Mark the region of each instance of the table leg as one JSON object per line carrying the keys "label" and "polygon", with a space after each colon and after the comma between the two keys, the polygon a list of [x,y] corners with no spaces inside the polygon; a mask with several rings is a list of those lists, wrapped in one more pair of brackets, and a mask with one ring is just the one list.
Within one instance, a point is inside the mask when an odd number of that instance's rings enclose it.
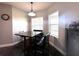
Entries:
{"label": "table leg", "polygon": [[26,54],[26,50],[25,52],[26,48],[26,37],[24,37],[24,57]]}

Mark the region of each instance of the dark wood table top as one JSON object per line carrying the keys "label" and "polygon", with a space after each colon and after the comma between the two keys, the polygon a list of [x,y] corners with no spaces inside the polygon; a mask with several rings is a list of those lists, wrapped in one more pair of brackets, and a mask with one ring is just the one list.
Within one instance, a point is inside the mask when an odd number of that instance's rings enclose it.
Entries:
{"label": "dark wood table top", "polygon": [[23,37],[33,37],[33,33],[31,32],[23,32],[21,33],[16,33],[15,35]]}

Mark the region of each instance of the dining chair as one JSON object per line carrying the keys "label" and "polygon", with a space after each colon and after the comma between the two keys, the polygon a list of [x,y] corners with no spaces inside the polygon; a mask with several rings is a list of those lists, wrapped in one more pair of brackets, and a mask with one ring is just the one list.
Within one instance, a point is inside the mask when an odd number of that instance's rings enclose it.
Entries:
{"label": "dining chair", "polygon": [[37,55],[35,56],[40,55],[49,55],[49,53],[47,53],[48,49],[47,45],[49,44],[49,35],[45,35],[42,33],[39,34],[35,36],[34,37],[33,39],[32,50],[33,55]]}

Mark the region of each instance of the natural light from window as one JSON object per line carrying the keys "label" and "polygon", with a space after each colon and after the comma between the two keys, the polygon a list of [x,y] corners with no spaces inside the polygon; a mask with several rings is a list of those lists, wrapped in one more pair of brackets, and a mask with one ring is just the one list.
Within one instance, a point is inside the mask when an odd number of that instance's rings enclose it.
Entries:
{"label": "natural light from window", "polygon": [[59,30],[58,26],[59,28],[59,26],[58,13],[58,11],[54,13],[53,12],[50,16],[49,14],[48,20],[49,18],[48,22],[49,20],[49,31],[50,35],[54,36],[54,37],[58,38],[59,34],[58,36]]}
{"label": "natural light from window", "polygon": [[18,20],[16,19],[13,20],[13,34],[18,33],[22,31],[26,32],[28,27],[28,24],[26,19],[21,18],[21,19]]}
{"label": "natural light from window", "polygon": [[43,17],[38,17],[36,18],[32,18],[32,23],[31,21],[32,25],[32,31],[35,30],[43,30]]}

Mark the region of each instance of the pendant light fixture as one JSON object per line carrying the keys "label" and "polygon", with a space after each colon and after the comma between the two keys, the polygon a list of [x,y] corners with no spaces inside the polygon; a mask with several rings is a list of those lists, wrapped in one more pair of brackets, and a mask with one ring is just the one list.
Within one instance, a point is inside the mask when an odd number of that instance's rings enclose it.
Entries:
{"label": "pendant light fixture", "polygon": [[28,14],[28,16],[36,16],[36,14],[33,10],[33,2],[31,2],[31,10]]}

